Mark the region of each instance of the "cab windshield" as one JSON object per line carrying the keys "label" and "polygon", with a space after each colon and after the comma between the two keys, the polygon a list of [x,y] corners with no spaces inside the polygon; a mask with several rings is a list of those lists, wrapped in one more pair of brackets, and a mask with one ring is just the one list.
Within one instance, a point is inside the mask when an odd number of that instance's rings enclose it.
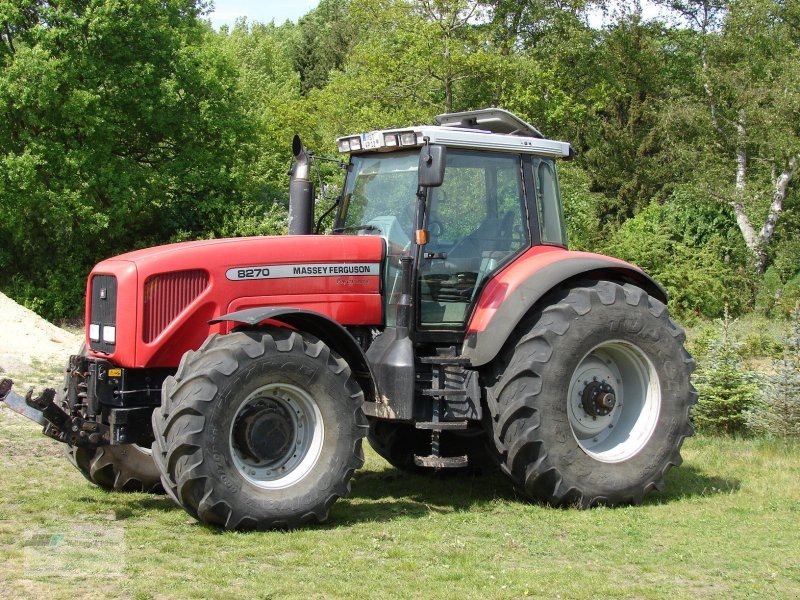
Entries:
{"label": "cab windshield", "polygon": [[346,184],[338,230],[342,232],[381,235],[390,244],[402,250],[410,246],[417,185],[417,172],[419,155],[418,151],[352,157]]}
{"label": "cab windshield", "polygon": [[384,285],[387,307],[386,313],[387,325],[395,325],[395,310],[387,308],[395,305],[399,301],[401,277],[399,259],[410,252],[418,177],[419,150],[368,156],[353,156],[346,180],[343,199],[335,232],[359,235],[378,235],[386,239],[386,261],[384,271]]}
{"label": "cab windshield", "polygon": [[[447,154],[444,182],[441,186],[429,190],[424,225],[429,235],[417,267],[417,323],[420,328],[451,329],[463,327],[478,290],[489,275],[529,243],[521,159],[518,155],[450,148]],[[356,235],[378,235],[386,239],[387,255],[384,271],[387,308],[386,313],[387,325],[394,325],[396,304],[400,294],[400,258],[410,252],[413,231],[419,150],[408,152],[384,153],[352,157],[336,231]]]}

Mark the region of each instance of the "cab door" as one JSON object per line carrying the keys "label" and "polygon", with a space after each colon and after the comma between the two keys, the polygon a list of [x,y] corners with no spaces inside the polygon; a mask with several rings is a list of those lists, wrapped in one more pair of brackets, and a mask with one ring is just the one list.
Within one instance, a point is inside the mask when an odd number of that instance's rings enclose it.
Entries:
{"label": "cab door", "polygon": [[448,149],[444,182],[441,187],[431,189],[428,197],[425,228],[429,231],[429,241],[420,251],[418,282],[418,327],[422,330],[458,329],[463,328],[477,294],[488,277],[517,253],[531,245],[520,156],[508,154]]}

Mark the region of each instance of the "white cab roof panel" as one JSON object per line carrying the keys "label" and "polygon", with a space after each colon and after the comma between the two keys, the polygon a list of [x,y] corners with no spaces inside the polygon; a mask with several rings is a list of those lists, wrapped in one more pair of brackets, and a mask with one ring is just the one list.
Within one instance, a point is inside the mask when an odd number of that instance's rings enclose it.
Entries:
{"label": "white cab roof panel", "polygon": [[510,112],[495,107],[479,110],[439,115],[435,119],[438,124],[381,130],[346,136],[337,139],[341,151],[353,154],[368,152],[389,152],[421,146],[426,139],[429,143],[458,148],[542,155],[557,158],[569,158],[571,153],[569,143],[545,139],[537,129]]}

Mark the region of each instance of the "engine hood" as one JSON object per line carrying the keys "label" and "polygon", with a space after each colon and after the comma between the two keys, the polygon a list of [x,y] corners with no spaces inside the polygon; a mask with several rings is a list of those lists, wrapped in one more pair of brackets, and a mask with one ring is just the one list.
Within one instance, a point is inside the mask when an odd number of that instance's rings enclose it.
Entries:
{"label": "engine hood", "polygon": [[288,264],[298,262],[329,261],[337,260],[348,261],[373,260],[380,261],[382,253],[382,240],[372,236],[316,236],[267,236],[203,240],[163,245],[121,254],[108,260],[118,261],[123,260],[135,263],[140,270],[147,271],[162,269],[167,271],[174,270],[173,266],[180,268],[211,267],[218,266],[231,267],[246,264],[251,266],[263,262],[267,264]]}
{"label": "engine hood", "polygon": [[[237,310],[268,306],[288,306],[322,313],[344,325],[379,325],[383,320],[380,275],[384,249],[383,239],[375,236],[294,236],[231,238],[178,243],[129,252],[101,262],[93,270],[87,285],[87,342],[92,349],[126,366],[176,366],[186,349],[196,349],[210,333],[227,331],[229,324],[208,325],[209,320]],[[100,332],[107,325],[115,328],[114,344],[91,343],[90,324],[99,322]],[[109,281],[113,281],[115,309],[110,309]],[[114,324],[110,322],[112,312],[116,316]]]}

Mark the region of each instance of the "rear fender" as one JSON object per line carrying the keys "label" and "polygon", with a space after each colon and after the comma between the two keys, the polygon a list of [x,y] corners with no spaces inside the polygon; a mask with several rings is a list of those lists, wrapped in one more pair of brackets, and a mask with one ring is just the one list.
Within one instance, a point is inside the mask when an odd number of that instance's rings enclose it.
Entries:
{"label": "rear fender", "polygon": [[364,353],[356,339],[339,323],[322,314],[307,310],[287,307],[260,307],[237,311],[210,320],[209,325],[227,321],[244,324],[256,328],[265,321],[277,322],[299,331],[310,333],[324,342],[337,353],[346,360],[365,395],[365,400],[373,402],[378,397],[374,378]]}
{"label": "rear fender", "polygon": [[620,260],[596,254],[569,251],[562,249],[537,247],[526,253],[487,284],[471,318],[461,355],[469,358],[473,366],[485,365],[493,360],[524,316],[536,307],[541,299],[549,292],[579,279],[606,280],[637,285],[662,302],[667,303],[667,294],[661,286],[639,268]]}

